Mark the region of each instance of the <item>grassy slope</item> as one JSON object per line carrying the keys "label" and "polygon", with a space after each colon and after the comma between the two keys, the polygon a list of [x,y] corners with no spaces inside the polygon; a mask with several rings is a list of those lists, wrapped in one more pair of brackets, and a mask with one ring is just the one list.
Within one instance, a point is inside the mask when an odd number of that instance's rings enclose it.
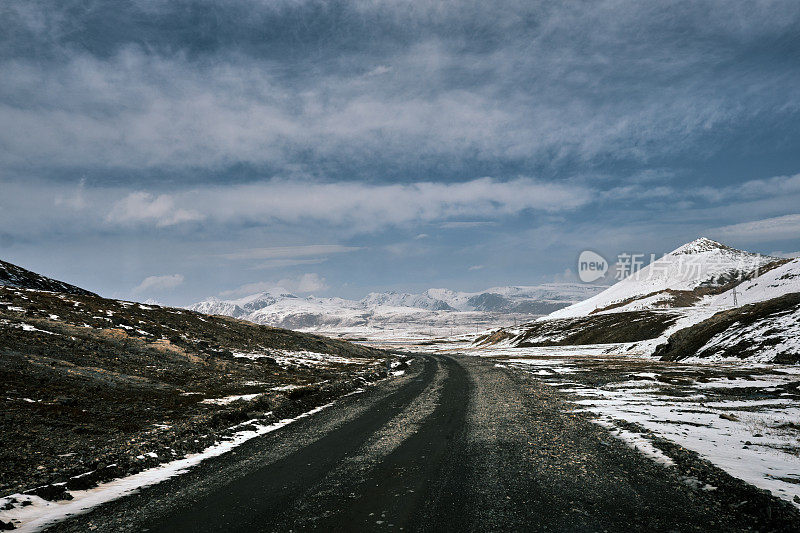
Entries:
{"label": "grassy slope", "polygon": [[619,343],[636,342],[657,337],[676,321],[679,315],[667,312],[634,311],[582,317],[546,320],[534,322],[521,326],[525,332],[517,336],[506,330],[499,330],[475,341],[481,344],[491,344],[516,338],[514,345],[518,347],[582,345],[606,343]]}

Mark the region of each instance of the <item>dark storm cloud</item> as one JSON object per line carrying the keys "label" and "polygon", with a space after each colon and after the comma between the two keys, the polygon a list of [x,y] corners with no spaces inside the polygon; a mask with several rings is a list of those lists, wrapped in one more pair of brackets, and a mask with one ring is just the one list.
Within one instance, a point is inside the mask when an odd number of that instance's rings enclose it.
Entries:
{"label": "dark storm cloud", "polygon": [[248,180],[300,172],[328,179],[452,180],[530,173],[559,176],[582,166],[606,166],[611,162],[647,161],[684,154],[694,158],[720,150],[720,145],[706,134],[779,113],[797,114],[800,78],[789,58],[800,54],[797,4],[688,3],[681,5],[605,2],[559,4],[452,2],[283,2],[19,3],[4,8],[2,119],[17,126],[0,139],[8,149],[0,162],[13,169],[40,167],[40,172],[58,177],[58,168],[84,172],[101,181],[105,167],[132,180]]}

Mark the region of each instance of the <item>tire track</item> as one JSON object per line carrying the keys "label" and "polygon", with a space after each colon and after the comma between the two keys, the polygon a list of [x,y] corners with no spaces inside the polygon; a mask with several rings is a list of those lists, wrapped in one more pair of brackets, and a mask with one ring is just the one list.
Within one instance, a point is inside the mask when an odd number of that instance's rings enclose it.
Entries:
{"label": "tire track", "polygon": [[322,481],[347,457],[355,454],[369,438],[405,409],[425,390],[431,386],[440,370],[435,359],[426,359],[421,375],[394,394],[377,402],[361,415],[324,435],[296,452],[278,461],[263,466],[216,488],[188,505],[178,508],[169,517],[148,525],[147,530],[160,532],[245,531],[282,529],[285,522],[286,512],[308,496],[309,492]]}
{"label": "tire track", "polygon": [[327,515],[295,523],[300,530],[316,529],[322,531],[416,530],[422,531],[462,530],[468,525],[462,521],[468,491],[460,471],[466,466],[463,452],[468,429],[465,422],[472,385],[466,370],[452,358],[437,356],[447,372],[437,406],[421,425],[406,432],[406,438],[368,471],[345,501],[334,496],[315,504],[319,513],[327,511]]}

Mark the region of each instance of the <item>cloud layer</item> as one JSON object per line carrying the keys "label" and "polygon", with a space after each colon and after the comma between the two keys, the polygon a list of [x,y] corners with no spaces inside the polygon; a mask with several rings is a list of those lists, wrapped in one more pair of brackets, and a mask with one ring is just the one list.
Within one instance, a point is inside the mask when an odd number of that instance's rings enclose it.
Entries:
{"label": "cloud layer", "polygon": [[800,38],[800,3],[785,1],[746,3],[735,0],[652,2],[596,0],[569,3],[449,1],[278,0],[267,2],[194,0],[105,2],[40,1],[0,3],[0,252],[5,258],[119,297],[168,293],[173,303],[184,303],[234,287],[278,284],[363,295],[368,290],[425,288],[431,283],[468,289],[549,279],[574,263],[576,251],[588,247],[611,255],[622,250],[665,251],[705,233],[760,251],[800,249],[796,219],[800,196]]}
{"label": "cloud layer", "polygon": [[131,291],[135,294],[155,294],[176,288],[184,282],[184,277],[180,274],[172,274],[174,275],[150,276],[146,278]]}
{"label": "cloud layer", "polygon": [[[531,170],[556,163],[612,159],[648,161],[673,152],[693,151],[707,133],[743,121],[798,112],[799,71],[778,62],[800,52],[795,37],[800,9],[790,2],[744,8],[739,2],[696,2],[674,9],[633,2],[590,2],[577,9],[565,5],[546,8],[519,1],[488,7],[475,2],[455,2],[435,7],[414,4],[304,1],[256,5],[233,3],[223,11],[206,2],[191,2],[200,20],[189,21],[182,10],[136,2],[122,9],[98,6],[91,12],[43,2],[5,7],[2,70],[0,120],[16,128],[0,130],[1,164],[9,167],[159,169],[185,174],[186,167],[221,169],[246,163],[273,173],[291,167],[308,172],[366,177],[383,166],[411,173],[445,164],[463,172],[467,164],[491,167],[511,165]],[[208,36],[197,32],[198,21],[215,29]],[[762,43],[772,43],[776,55],[767,56]],[[161,33],[159,26],[175,27],[185,31]]]}

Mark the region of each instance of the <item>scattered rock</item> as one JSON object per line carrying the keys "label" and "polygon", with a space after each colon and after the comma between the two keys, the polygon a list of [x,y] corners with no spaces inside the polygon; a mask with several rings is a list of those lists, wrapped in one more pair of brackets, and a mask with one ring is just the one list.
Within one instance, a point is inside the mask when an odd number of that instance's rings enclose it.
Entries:
{"label": "scattered rock", "polygon": [[73,477],[68,480],[66,485],[67,489],[72,490],[86,490],[92,488],[97,484],[93,478],[92,474],[86,474],[82,475]]}
{"label": "scattered rock", "polygon": [[66,484],[61,484],[57,485],[45,485],[25,492],[24,494],[37,496],[49,501],[56,501],[69,500],[73,499],[72,495],[67,492]]}

